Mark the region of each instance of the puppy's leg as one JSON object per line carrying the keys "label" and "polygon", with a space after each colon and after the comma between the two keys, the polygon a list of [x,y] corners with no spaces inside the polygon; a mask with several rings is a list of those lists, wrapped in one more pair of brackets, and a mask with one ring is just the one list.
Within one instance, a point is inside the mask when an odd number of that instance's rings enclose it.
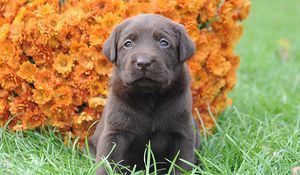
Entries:
{"label": "puppy's leg", "polygon": [[104,117],[101,117],[101,118],[98,124],[94,133],[88,140],[88,146],[87,148],[85,144],[84,143],[84,147],[83,149],[86,154],[87,154],[89,150],[90,156],[92,156],[94,158],[96,158],[97,150],[96,150],[99,140],[100,137],[103,131],[104,126],[103,122],[104,124]]}
{"label": "puppy's leg", "polygon": [[96,151],[98,140],[99,142],[99,138],[101,134],[101,132],[97,131],[99,132],[95,132],[94,135],[91,136],[88,140],[88,145],[84,144],[83,147],[83,152],[88,155],[88,151],[89,152],[91,157],[96,158],[96,154],[97,150]]}
{"label": "puppy's leg", "polygon": [[[128,148],[134,137],[134,135],[121,131],[123,132],[108,134],[104,132],[102,136],[101,136],[98,144],[96,160],[98,162],[100,162],[102,158],[106,157],[111,151],[111,153],[108,158],[108,161],[114,161],[115,163],[119,163],[120,161],[124,161],[126,158],[126,153]],[[97,170],[97,175],[105,175],[107,174],[104,167],[102,167]],[[126,162],[122,162],[125,163],[126,165]]]}
{"label": "puppy's leg", "polygon": [[[200,149],[201,145],[200,134],[200,130],[197,122],[194,118],[193,122],[194,120],[194,128],[193,128],[195,135],[195,149],[198,150]],[[196,162],[197,163],[199,163],[197,159]]]}
{"label": "puppy's leg", "polygon": [[[195,140],[192,133],[187,135],[185,133],[184,135],[180,135],[176,137],[173,138],[173,145],[171,151],[171,158],[175,158],[175,157],[179,150],[180,151],[179,156],[177,160],[176,159],[176,164],[187,171],[192,169],[193,168],[189,165],[180,160],[179,159],[183,159],[189,162],[194,163],[196,162],[194,150],[195,144]],[[181,174],[179,169],[176,168],[175,170],[175,174]],[[191,132],[193,133],[191,128]]]}

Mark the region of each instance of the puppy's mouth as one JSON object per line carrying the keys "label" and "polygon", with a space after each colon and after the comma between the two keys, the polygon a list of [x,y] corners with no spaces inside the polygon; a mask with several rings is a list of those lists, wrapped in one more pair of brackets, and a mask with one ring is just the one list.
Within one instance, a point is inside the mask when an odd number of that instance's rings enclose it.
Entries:
{"label": "puppy's mouth", "polygon": [[148,86],[152,86],[156,84],[158,84],[158,82],[150,78],[146,77],[142,77],[132,82],[132,85],[135,86],[142,86],[140,87],[145,86],[145,87]]}
{"label": "puppy's mouth", "polygon": [[152,92],[158,90],[160,87],[160,83],[150,78],[146,77],[142,77],[132,82],[131,85],[135,90],[135,91],[140,92],[145,92],[143,93]]}

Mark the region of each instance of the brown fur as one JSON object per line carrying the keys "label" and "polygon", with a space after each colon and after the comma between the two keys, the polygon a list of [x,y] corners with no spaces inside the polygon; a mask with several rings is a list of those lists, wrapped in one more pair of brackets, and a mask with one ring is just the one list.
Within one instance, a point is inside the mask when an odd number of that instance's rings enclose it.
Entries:
{"label": "brown fur", "polygon": [[[110,61],[114,63],[113,74],[110,83],[110,90],[106,105],[101,119],[94,134],[89,140],[89,146],[90,150],[98,162],[110,152],[114,144],[117,145],[108,159],[117,162],[122,161],[123,164],[131,166],[136,165],[138,169],[143,169],[144,165],[143,159],[146,146],[150,140],[152,151],[153,151],[157,162],[165,162],[165,164],[157,167],[168,169],[168,165],[165,159],[173,160],[178,151],[180,151],[179,157],[193,163],[196,163],[194,149],[199,148],[199,138],[196,133],[198,129],[191,112],[192,106],[192,99],[189,87],[189,74],[186,66],[184,62],[194,54],[195,50],[195,46],[187,34],[183,26],[159,15],[149,14],[145,14],[130,18],[115,27],[103,47],[103,53]],[[187,170],[192,168],[180,160],[176,160],[177,164]],[[97,174],[102,175],[106,174],[105,168],[98,168]],[[133,45],[126,45],[128,41]],[[164,41],[168,42],[167,47]],[[179,169],[175,169],[177,174]]]}

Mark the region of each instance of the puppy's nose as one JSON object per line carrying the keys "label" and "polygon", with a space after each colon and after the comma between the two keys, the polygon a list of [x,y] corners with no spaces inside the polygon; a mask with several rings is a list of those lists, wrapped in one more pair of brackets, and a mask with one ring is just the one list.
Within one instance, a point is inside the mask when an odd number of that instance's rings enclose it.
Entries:
{"label": "puppy's nose", "polygon": [[136,60],[136,61],[135,65],[138,70],[145,70],[143,71],[150,69],[152,65],[152,63],[153,61],[144,57],[138,57]]}

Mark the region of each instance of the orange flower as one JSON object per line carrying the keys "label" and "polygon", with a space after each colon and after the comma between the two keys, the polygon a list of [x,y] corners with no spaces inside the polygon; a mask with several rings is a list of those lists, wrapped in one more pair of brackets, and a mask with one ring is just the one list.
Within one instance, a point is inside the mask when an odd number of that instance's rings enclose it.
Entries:
{"label": "orange flower", "polygon": [[76,106],[80,106],[85,102],[87,102],[90,97],[88,96],[90,96],[88,91],[85,89],[74,88],[73,91],[73,97],[72,104]]}
{"label": "orange flower", "polygon": [[101,53],[103,43],[109,35],[113,27],[128,17],[142,13],[154,13],[166,16],[184,25],[188,33],[195,43],[197,48],[195,55],[188,62],[192,83],[191,89],[193,96],[193,108],[198,109],[205,126],[210,128],[214,126],[207,107],[210,106],[212,113],[216,116],[233,102],[227,97],[236,82],[236,72],[239,65],[239,56],[235,55],[234,48],[243,31],[240,21],[246,18],[249,13],[250,5],[249,0],[148,0],[132,0],[128,1],[120,0],[94,0],[84,1],[72,0],[66,1],[61,5],[58,0],[39,0],[29,1],[25,0],[11,1],[5,0],[0,5],[0,125],[4,124],[12,114],[15,118],[9,123],[9,128],[14,130],[31,129],[47,125],[58,127],[64,134],[71,129],[70,138],[85,137],[90,126],[100,116],[108,94],[108,83],[111,72],[112,65]]}
{"label": "orange flower", "polygon": [[112,27],[114,26],[122,21],[122,18],[119,16],[111,12],[109,12],[104,15],[99,17],[100,18],[96,18],[96,22],[103,28],[110,29],[114,28]]}
{"label": "orange flower", "polygon": [[32,86],[26,82],[25,81],[21,81],[18,86],[14,89],[13,93],[14,93],[20,96],[30,96],[31,94]]}
{"label": "orange flower", "polygon": [[218,78],[214,76],[209,76],[208,78],[209,82],[208,80],[200,89],[200,94],[201,98],[200,102],[202,103],[202,108],[206,109],[207,104],[211,104],[216,96],[220,93],[221,87],[222,89],[225,85],[225,80],[221,78]]}
{"label": "orange flower", "polygon": [[55,77],[54,71],[51,69],[43,69],[41,70],[37,70],[35,74],[35,87],[39,89],[51,90],[55,89],[54,88],[57,84],[59,80]]}
{"label": "orange flower", "polygon": [[37,44],[33,43],[29,40],[29,42],[24,42],[22,45],[23,50],[26,56],[31,57],[33,62],[39,66],[48,66],[52,65],[53,61],[54,53],[53,54],[53,49],[47,46],[35,45]]}
{"label": "orange flower", "polygon": [[26,12],[26,8],[25,7],[21,7],[18,13],[10,27],[9,39],[13,40],[12,41],[16,43],[21,42],[21,41],[23,38],[22,34],[24,26],[24,19],[23,21]]}
{"label": "orange flower", "polygon": [[167,0],[169,1],[163,0],[151,0],[148,2],[152,5],[153,9],[159,13],[167,13],[175,10],[176,4],[177,4],[176,0]]}
{"label": "orange flower", "polygon": [[31,42],[25,41],[24,42],[22,45],[22,49],[24,53],[26,56],[30,56],[32,57],[35,53],[37,49],[37,46],[36,46],[30,41]]}
{"label": "orange flower", "polygon": [[45,115],[40,111],[36,109],[33,111],[29,111],[25,113],[22,117],[22,129],[34,129],[38,127],[41,127],[45,125],[46,119]]}
{"label": "orange flower", "polygon": [[54,60],[54,62],[53,66],[56,70],[58,72],[64,74],[70,73],[72,70],[73,65],[74,67],[74,60],[71,56],[61,53],[59,53]]}
{"label": "orange flower", "polygon": [[236,82],[237,77],[236,76],[236,70],[234,69],[230,71],[226,74],[225,78],[226,80],[226,87],[229,89],[227,90],[231,90],[234,86]]}
{"label": "orange flower", "polygon": [[46,117],[51,118],[51,113],[50,112],[53,106],[55,106],[53,100],[50,100],[50,101],[42,105],[39,105],[39,107],[41,111]]}
{"label": "orange flower", "polygon": [[32,97],[32,101],[38,104],[39,105],[43,105],[51,100],[53,96],[53,93],[51,91],[42,89],[34,89],[32,90],[33,94]]}
{"label": "orange flower", "polygon": [[2,88],[8,91],[11,91],[18,87],[20,84],[20,79],[16,76],[14,72],[10,71],[8,72],[6,72],[0,73],[0,84]]}
{"label": "orange flower", "polygon": [[74,107],[70,106],[64,106],[60,107],[56,106],[52,106],[50,110],[50,124],[55,127],[62,128],[60,129],[71,127],[73,125],[72,121],[72,117],[70,117],[74,115]]}
{"label": "orange flower", "polygon": [[93,119],[94,118],[90,115],[84,112],[82,112],[77,118],[76,116],[75,122],[78,124],[82,124],[84,120],[85,121],[92,121]]}
{"label": "orange flower", "polygon": [[51,4],[51,6],[56,7],[58,11],[59,3],[59,2],[55,0],[35,0],[33,1],[29,1],[31,2],[27,4],[27,8],[31,10],[33,10],[47,3],[47,4]]}
{"label": "orange flower", "polygon": [[221,55],[213,54],[212,54],[208,57],[206,65],[207,70],[211,72],[215,75],[219,76],[223,76],[230,70],[231,66],[230,62],[226,60],[226,58]]}
{"label": "orange flower", "polygon": [[142,2],[138,3],[133,1],[129,1],[131,2],[128,2],[126,7],[125,10],[125,18],[130,17],[136,15],[140,13],[149,13],[153,12],[153,8],[151,7],[154,7],[149,4],[150,3]]}
{"label": "orange flower", "polygon": [[28,61],[26,62],[24,62],[20,67],[19,72],[18,70],[17,75],[29,82],[33,82],[34,81],[34,77],[37,70],[37,69],[36,65],[33,64]]}
{"label": "orange flower", "polygon": [[93,59],[96,59],[93,57],[92,56],[90,47],[89,49],[86,44],[78,44],[71,47],[70,53],[74,59],[75,59],[77,63],[83,67],[84,69],[89,70],[93,69],[94,65]]}
{"label": "orange flower", "polygon": [[88,129],[89,126],[90,128],[90,126],[95,120],[99,118],[99,114],[94,108],[89,107],[85,108],[82,112],[79,113],[81,114],[75,115],[73,117],[74,127],[78,128],[79,129],[81,127]]}
{"label": "orange flower", "polygon": [[0,43],[6,40],[6,38],[10,28],[10,24],[8,23],[4,24],[0,27]]}
{"label": "orange flower", "polygon": [[199,11],[199,9],[200,9],[204,6],[206,1],[192,0],[177,0],[177,2],[178,6],[182,9],[181,10],[188,12],[192,12],[194,13]]}
{"label": "orange flower", "polygon": [[4,18],[8,19],[10,23],[12,21],[14,16],[15,16],[16,13],[19,8],[19,6],[21,3],[19,4],[13,1],[9,1],[5,2],[4,0],[3,4],[4,4],[1,9],[1,11],[3,14]]}
{"label": "orange flower", "polygon": [[52,48],[53,48],[57,49],[60,45],[60,43],[58,39],[54,36],[51,36],[48,41],[48,45]]}
{"label": "orange flower", "polygon": [[73,95],[72,88],[68,86],[62,86],[58,87],[58,88],[54,90],[54,99],[55,105],[61,107],[61,106],[70,105],[72,103],[72,99]]}
{"label": "orange flower", "polygon": [[193,84],[193,88],[196,89],[197,89],[203,86],[204,82],[205,84],[208,79],[208,76],[206,71],[202,69],[198,69],[197,71],[193,73],[192,84]]}
{"label": "orange flower", "polygon": [[30,97],[28,96],[22,96],[18,97],[15,97],[9,104],[9,110],[12,115],[22,115],[27,112],[30,111],[34,111],[34,110],[36,107],[36,105],[30,101],[29,102]]}
{"label": "orange flower", "polygon": [[70,8],[65,11],[61,21],[57,27],[60,28],[64,27],[64,26],[60,24],[66,24],[72,26],[76,26],[81,25],[81,24],[84,20],[87,14],[81,8],[77,7],[72,7],[74,8]]}
{"label": "orange flower", "polygon": [[39,4],[41,5],[37,6],[37,9],[33,12],[35,16],[41,19],[50,18],[50,20],[52,16],[56,16],[58,11],[58,7],[57,9],[55,5],[54,7],[52,3],[51,5],[49,4]]}
{"label": "orange flower", "polygon": [[70,76],[75,84],[81,88],[85,88],[87,87],[89,82],[93,80],[94,77],[97,77],[96,73],[90,70],[87,71],[83,66],[79,65],[78,65],[74,67],[74,71],[72,71],[72,75]]}
{"label": "orange flower", "polygon": [[94,25],[90,27],[89,32],[89,44],[92,46],[96,46],[101,47],[106,39],[107,39],[109,34],[107,30],[103,29],[103,27],[102,26],[97,24],[98,25]]}
{"label": "orange flower", "polygon": [[91,96],[93,97],[103,94],[107,95],[108,94],[108,90],[106,81],[102,82],[100,79],[96,78],[94,79],[93,80],[89,82],[88,87],[88,91],[89,91]]}
{"label": "orange flower", "polygon": [[206,1],[204,7],[200,9],[199,13],[200,13],[201,22],[207,22],[211,20],[216,16],[216,12],[219,4],[220,4],[220,0],[208,0],[210,1]]}
{"label": "orange flower", "polygon": [[112,64],[107,60],[107,58],[102,57],[95,60],[95,72],[96,70],[97,74],[102,75],[110,75],[111,73],[112,68]]}
{"label": "orange flower", "polygon": [[8,97],[9,93],[1,87],[0,88],[0,99],[6,99]]}
{"label": "orange flower", "polygon": [[1,45],[0,60],[3,60],[4,63],[18,55],[19,55],[20,51],[18,47],[9,40],[4,40],[6,41],[0,42]]}
{"label": "orange flower", "polygon": [[[53,50],[53,49],[47,46],[37,46],[37,48],[32,56],[33,58],[33,59],[37,65],[41,65],[50,66],[53,62],[54,55]],[[35,47],[34,45],[33,47]]]}
{"label": "orange flower", "polygon": [[0,119],[1,117],[1,116],[5,114],[7,112],[8,108],[8,104],[6,100],[7,99],[0,99]]}
{"label": "orange flower", "polygon": [[6,100],[7,99],[0,99],[0,125],[1,127],[5,125],[7,122],[9,118],[10,114],[9,109],[8,111],[9,107],[9,106]]}
{"label": "orange flower", "polygon": [[89,103],[88,103],[91,108],[98,109],[100,108],[101,109],[103,108],[106,102],[106,99],[103,97],[93,97],[95,98],[91,98],[89,99]]}

